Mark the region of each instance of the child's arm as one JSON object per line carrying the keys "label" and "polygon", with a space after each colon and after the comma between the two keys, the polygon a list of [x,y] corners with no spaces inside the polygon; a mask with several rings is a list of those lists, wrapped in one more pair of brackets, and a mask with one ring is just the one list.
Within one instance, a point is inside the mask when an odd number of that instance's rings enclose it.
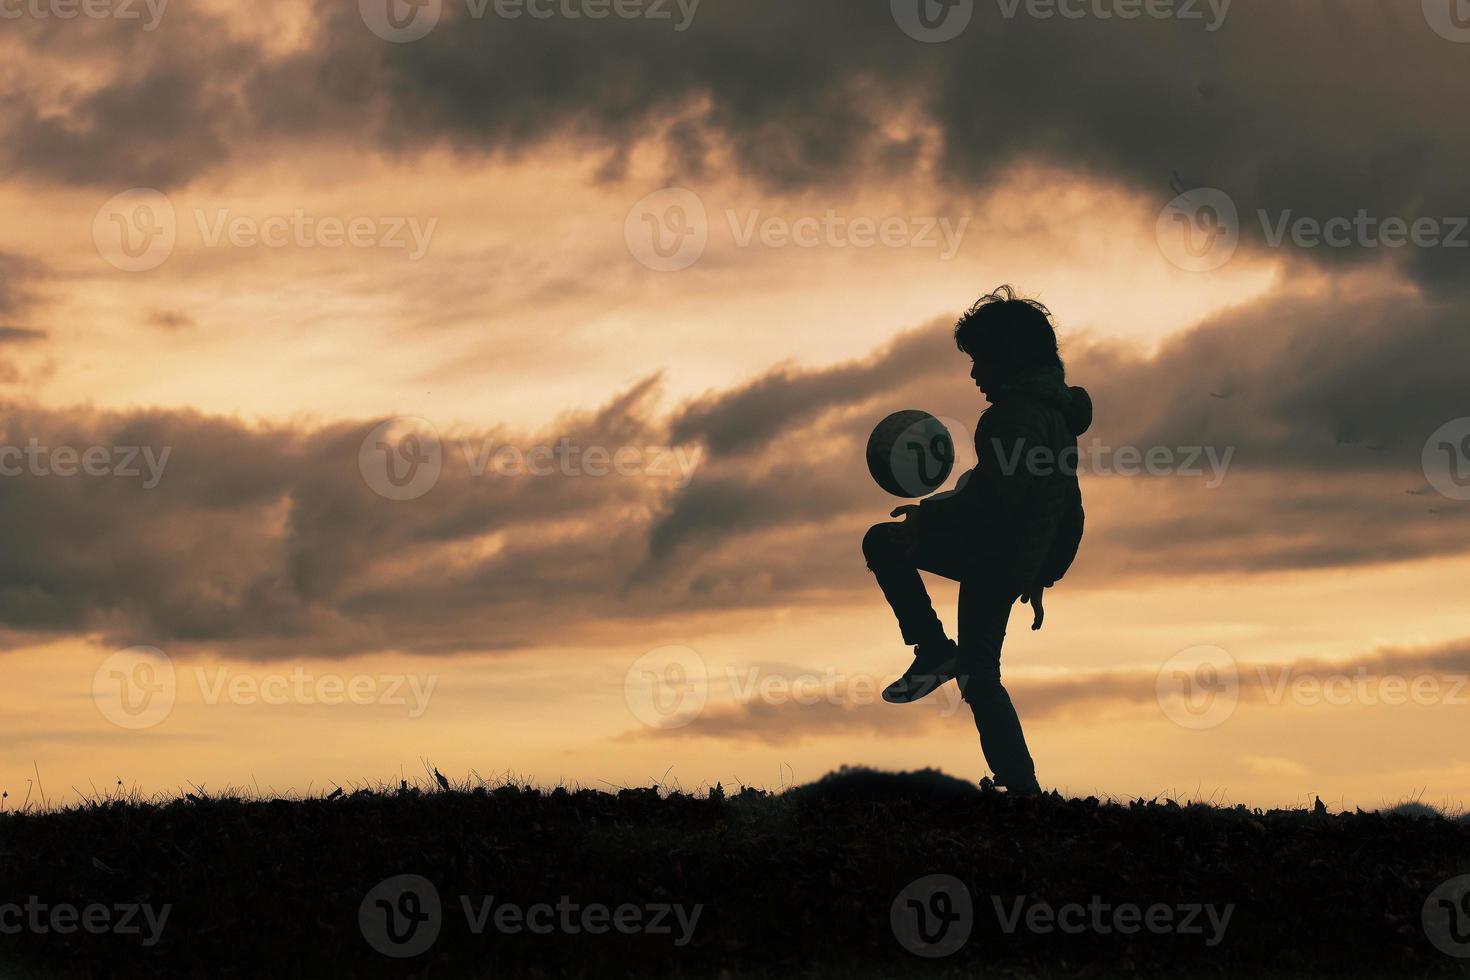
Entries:
{"label": "child's arm", "polygon": [[1079,492],[1070,500],[1068,514],[1059,528],[1042,570],[1042,574],[1036,585],[1026,594],[1021,597],[1021,602],[1030,602],[1034,611],[1033,631],[1040,630],[1044,621],[1043,595],[1045,590],[1053,585],[1065,575],[1077,555],[1084,529],[1085,517]]}

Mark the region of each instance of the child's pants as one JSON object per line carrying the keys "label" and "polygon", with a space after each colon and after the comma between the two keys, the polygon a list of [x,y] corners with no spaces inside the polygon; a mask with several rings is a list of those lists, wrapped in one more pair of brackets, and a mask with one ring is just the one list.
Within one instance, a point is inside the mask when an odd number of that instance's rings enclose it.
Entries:
{"label": "child's pants", "polygon": [[964,700],[970,705],[986,760],[998,784],[1016,790],[1036,789],[1035,769],[1017,714],[1000,678],[1000,656],[1011,609],[1019,595],[969,571],[964,558],[945,549],[943,536],[917,534],[917,520],[873,525],[863,540],[863,553],[896,616],[905,642],[914,645],[944,641],[944,631],[919,572],[928,571],[960,582],[958,617],[958,681]]}

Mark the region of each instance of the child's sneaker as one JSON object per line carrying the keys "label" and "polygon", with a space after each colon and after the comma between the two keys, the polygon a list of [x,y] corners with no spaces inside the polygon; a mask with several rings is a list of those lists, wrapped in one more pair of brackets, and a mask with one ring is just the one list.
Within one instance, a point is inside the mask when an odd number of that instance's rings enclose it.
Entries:
{"label": "child's sneaker", "polygon": [[915,659],[905,674],[886,688],[883,693],[883,699],[889,703],[900,704],[912,703],[926,697],[955,676],[957,669],[957,648],[953,640],[945,639],[942,644],[927,646],[923,644],[915,647]]}

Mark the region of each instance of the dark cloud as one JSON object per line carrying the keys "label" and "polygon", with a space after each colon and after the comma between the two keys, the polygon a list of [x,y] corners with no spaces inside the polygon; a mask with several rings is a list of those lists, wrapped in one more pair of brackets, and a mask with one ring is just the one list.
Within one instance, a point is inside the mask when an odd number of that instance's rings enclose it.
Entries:
{"label": "dark cloud", "polygon": [[47,334],[43,331],[34,329],[6,325],[0,327],[0,345],[28,344],[45,338]]}
{"label": "dark cloud", "polygon": [[[46,331],[3,320],[28,314],[43,302],[36,290],[37,285],[48,276],[48,272],[40,263],[17,254],[0,251],[0,319],[0,347],[11,348],[28,346],[43,340],[48,336]],[[0,385],[14,385],[20,383],[25,375],[14,361],[0,358]]]}
{"label": "dark cloud", "polygon": [[169,332],[182,330],[194,327],[197,323],[192,316],[181,311],[171,310],[159,310],[149,314],[146,320],[147,325],[163,331]]}
{"label": "dark cloud", "polygon": [[[1431,433],[1453,419],[1470,416],[1462,375],[1470,355],[1465,309],[1409,290],[1329,293],[1287,287],[1178,335],[1150,356],[1077,337],[1068,346],[1071,379],[1089,388],[1098,407],[1096,427],[1085,436],[1084,488],[1089,500],[1089,538],[1073,577],[1256,571],[1337,566],[1464,552],[1470,507],[1428,491],[1421,453]],[[698,541],[701,548],[738,531],[847,520],[852,538],[895,503],[870,485],[862,449],[871,427],[891,410],[917,406],[972,427],[978,408],[963,356],[953,350],[945,322],[903,336],[869,360],[816,370],[780,368],[742,387],[700,399],[675,416],[673,431],[711,446],[711,462],[652,530],[655,556]],[[1116,452],[1123,447],[1167,450],[1166,475],[1129,475]]]}
{"label": "dark cloud", "polygon": [[[35,289],[38,283],[46,277],[46,270],[34,260],[12,253],[0,251],[0,317],[11,317],[28,311],[39,302]],[[20,334],[12,334],[10,340],[22,339]],[[20,330],[23,334],[26,328],[10,328]]]}
{"label": "dark cloud", "polygon": [[[385,500],[366,486],[356,461],[370,422],[317,428],[261,427],[187,412],[105,413],[8,405],[0,446],[150,447],[171,452],[160,482],[145,490],[141,478],[17,475],[0,478],[0,629],[103,635],[113,642],[220,648],[255,657],[387,650],[451,652],[595,641],[624,626],[635,636],[698,614],[874,600],[858,547],[863,530],[897,503],[871,484],[862,449],[871,425],[894,408],[918,406],[961,421],[976,416],[979,399],[941,321],[903,335],[868,358],[823,369],[780,367],[745,385],[663,412],[655,376],[627,390],[595,412],[566,416],[541,432],[446,431],[444,473],[429,495],[407,503]],[[1089,535],[1067,587],[1167,577],[1347,566],[1465,552],[1470,507],[1427,493],[1418,453],[1431,430],[1467,412],[1456,373],[1467,351],[1454,308],[1410,294],[1333,300],[1287,290],[1235,310],[1144,355],[1076,340],[1068,345],[1073,380],[1091,386],[1099,411],[1094,436],[1104,445],[1235,450],[1220,486],[1206,486],[1206,476],[1084,473]],[[673,456],[659,475],[472,476],[468,460],[499,447],[554,446],[564,438],[576,447],[679,447],[700,465],[684,487]]]}
{"label": "dark cloud", "polygon": [[[601,165],[600,180],[621,180],[632,145],[650,139],[667,145],[672,178],[698,180],[724,163],[778,191],[832,191],[879,176],[889,181],[932,157],[957,194],[989,186],[1018,161],[1037,161],[1168,198],[1170,176],[1227,190],[1243,210],[1248,247],[1262,247],[1255,210],[1311,216],[1442,217],[1470,214],[1462,170],[1470,135],[1445,121],[1444,100],[1464,76],[1464,48],[1434,35],[1413,3],[1238,0],[1221,31],[1179,21],[1007,20],[985,3],[963,37],[943,45],[918,45],[895,27],[886,4],[705,2],[688,31],[652,21],[468,21],[454,14],[423,42],[395,45],[374,38],[350,3],[314,5],[311,30],[286,54],[268,54],[200,10],[178,6],[151,35],[121,24],[13,25],[36,70],[7,75],[0,124],[9,168],[36,181],[169,187],[315,139],[408,156],[442,146],[473,158],[572,145]],[[6,409],[6,444],[171,446],[174,455],[157,489],[110,479],[1,478],[0,628],[101,634],[119,641],[226,645],[250,654],[493,649],[568,637],[587,624],[872,595],[856,549],[863,529],[895,504],[870,484],[861,449],[870,428],[889,411],[912,406],[971,421],[978,401],[942,321],[903,335],[874,355],[821,370],[784,366],[661,415],[647,383],[550,433],[471,433],[524,445],[570,436],[586,445],[700,445],[708,456],[693,484],[610,478],[469,479],[457,465],[425,501],[393,506],[364,487],[354,461],[368,424],[263,428],[187,414]],[[1233,449],[1231,468],[1219,488],[1176,477],[1087,476],[1090,538],[1071,580],[1340,566],[1464,551],[1467,507],[1422,492],[1421,447],[1435,427],[1470,413],[1461,372],[1470,361],[1470,308],[1458,293],[1466,249],[1311,250],[1329,268],[1388,256],[1410,275],[1375,272],[1376,290],[1339,274],[1335,292],[1287,284],[1144,353],[1076,338],[1066,348],[1075,381],[1092,388],[1099,416],[1090,438],[1110,446]],[[41,269],[0,253],[0,314],[8,324],[32,306]],[[91,69],[52,86],[47,61]],[[150,322],[175,327],[181,315],[163,311]],[[12,342],[36,332],[14,323]]]}
{"label": "dark cloud", "polygon": [[[56,92],[38,81],[9,83],[3,124],[12,167],[41,179],[98,184],[173,185],[282,140],[342,139],[401,155],[447,145],[466,155],[521,155],[553,139],[578,147],[601,166],[601,179],[618,180],[633,144],[652,139],[666,146],[672,178],[697,181],[726,156],[739,171],[775,189],[835,190],[854,181],[902,176],[930,157],[958,191],[989,187],[1017,161],[1042,161],[1169,199],[1171,177],[1227,191],[1241,209],[1247,245],[1263,246],[1259,212],[1297,217],[1448,218],[1470,215],[1470,193],[1460,175],[1470,144],[1465,128],[1444,124],[1443,97],[1464,83],[1463,48],[1437,35],[1413,3],[1237,0],[1220,30],[1176,19],[1005,18],[999,5],[978,4],[969,30],[947,44],[917,44],[897,28],[886,4],[708,0],[683,32],[670,21],[635,19],[472,20],[456,2],[430,36],[409,45],[383,43],[365,28],[354,4],[316,4],[305,45],[278,56],[250,46],[209,13],[176,8],[159,30],[144,36],[122,24],[71,32],[32,30],[25,43],[40,59],[91,56],[108,68],[99,84]],[[1387,259],[1435,288],[1458,289],[1470,249],[1351,246],[1299,252],[1327,266]],[[104,56],[100,32],[111,29],[113,46]]]}
{"label": "dark cloud", "polygon": [[[254,46],[234,40],[224,23],[207,13],[174,8],[155,31],[143,33],[133,21],[78,19],[60,26],[22,18],[6,21],[13,43],[25,46],[30,70],[11,73],[0,86],[5,101],[0,117],[5,137],[0,155],[11,172],[38,180],[119,189],[136,186],[164,188],[180,184],[248,149],[252,119],[235,93],[243,75],[266,70],[266,56]],[[80,82],[74,70],[77,62],[85,62],[96,81]],[[59,70],[54,76],[43,68],[49,63]]]}
{"label": "dark cloud", "polygon": [[[785,700],[775,703],[757,700],[734,707],[707,710],[687,727],[668,730],[646,728],[630,731],[618,737],[621,742],[647,738],[691,737],[762,743],[774,746],[791,746],[812,738],[865,736],[870,737],[901,737],[921,735],[939,728],[950,705],[941,706],[938,700],[920,702],[916,710],[896,711],[892,707],[867,696],[861,703],[821,700],[806,704]],[[970,716],[968,708],[961,704],[962,718],[967,722]]]}
{"label": "dark cloud", "polygon": [[544,433],[446,432],[443,476],[426,497],[394,502],[370,490],[358,467],[359,449],[374,424],[337,425],[315,430],[249,426],[236,421],[178,412],[112,413],[5,405],[0,445],[23,453],[32,445],[49,449],[40,467],[52,471],[56,447],[100,448],[114,465],[133,447],[146,447],[153,459],[129,454],[138,476],[41,473],[13,451],[1,460],[11,472],[0,478],[0,535],[7,543],[0,569],[0,626],[24,632],[100,635],[113,644],[152,643],[178,650],[215,648],[246,656],[328,655],[387,649],[415,652],[497,649],[547,641],[576,642],[579,629],[666,609],[678,600],[662,588],[629,593],[623,583],[641,555],[648,523],[674,490],[677,474],[614,475],[529,476],[472,475],[469,462],[482,448],[554,446],[563,438],[576,447],[661,447],[667,435],[649,413],[652,381],[637,386],[595,413],[568,416]]}
{"label": "dark cloud", "polygon": [[701,439],[718,455],[732,454],[787,438],[815,425],[831,413],[849,410],[893,389],[896,383],[916,384],[928,376],[941,376],[959,360],[945,324],[937,323],[930,329],[908,332],[876,355],[818,372],[779,366],[735,390],[708,395],[683,408],[673,421],[675,439]]}

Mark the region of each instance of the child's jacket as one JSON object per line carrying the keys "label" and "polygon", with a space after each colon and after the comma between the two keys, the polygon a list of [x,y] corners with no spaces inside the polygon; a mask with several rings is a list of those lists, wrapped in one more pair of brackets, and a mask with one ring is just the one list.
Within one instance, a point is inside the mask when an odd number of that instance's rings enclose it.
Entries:
{"label": "child's jacket", "polygon": [[970,554],[970,567],[1008,592],[1025,593],[1038,585],[1051,586],[1067,572],[1075,557],[1083,534],[1084,516],[1079,482],[1077,438],[1089,429],[1093,416],[1092,402],[1084,388],[1067,386],[1061,370],[1052,369],[1027,375],[988,395],[993,405],[983,413],[976,427],[975,446],[978,462],[974,470],[962,477],[955,492],[930,498],[920,505],[920,534],[943,537],[942,547],[953,551],[957,543]]}

